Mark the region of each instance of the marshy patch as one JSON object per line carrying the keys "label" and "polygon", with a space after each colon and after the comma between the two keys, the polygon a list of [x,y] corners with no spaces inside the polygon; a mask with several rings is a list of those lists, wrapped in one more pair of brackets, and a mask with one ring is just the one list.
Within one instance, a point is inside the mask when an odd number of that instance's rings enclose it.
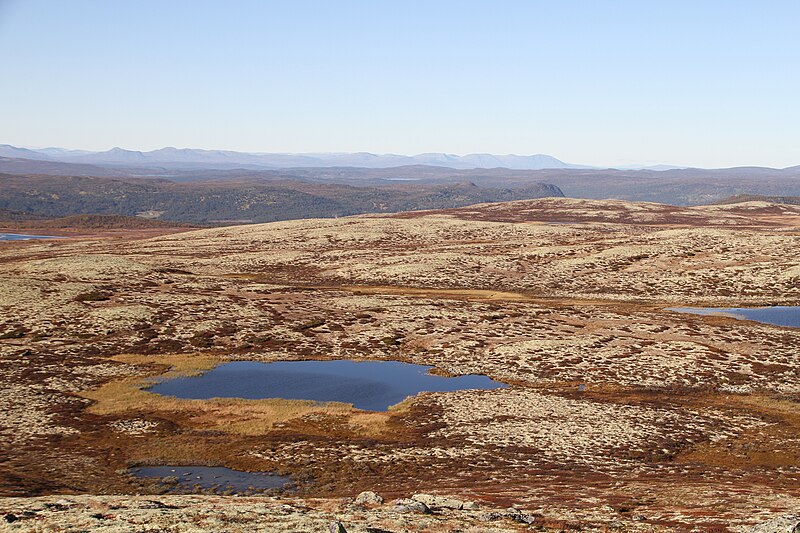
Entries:
{"label": "marshy patch", "polygon": [[130,473],[138,478],[153,479],[165,486],[167,492],[180,493],[187,493],[209,491],[225,494],[250,494],[274,490],[285,490],[291,486],[291,479],[287,476],[282,476],[267,472],[251,472],[235,470],[223,467],[193,466],[181,466],[167,465],[165,466],[143,466],[130,469]]}
{"label": "marshy patch", "polygon": [[[300,432],[305,435],[345,438],[389,439],[393,441],[411,438],[403,420],[413,405],[413,399],[395,402],[387,409],[379,411],[367,411],[356,408],[349,402],[278,398],[207,397],[203,399],[189,399],[159,394],[153,391],[154,386],[196,376],[201,377],[220,367],[225,367],[230,360],[223,356],[196,353],[158,356],[135,354],[114,355],[111,360],[133,366],[138,370],[135,375],[108,382],[96,388],[80,392],[82,397],[92,401],[92,405],[86,409],[89,414],[116,418],[111,427],[117,435],[118,421],[131,419],[157,421],[150,433],[161,442],[165,437],[158,433],[165,428],[159,421],[167,421],[180,429],[180,434],[188,435],[193,431],[227,435],[231,438],[247,438]],[[191,455],[179,454],[174,458],[164,446],[158,445],[158,453],[142,456],[138,459],[149,463],[157,457],[162,457],[161,462],[191,460]],[[146,435],[137,433],[135,437],[141,440]],[[442,381],[447,379],[436,376],[430,376]],[[208,456],[203,461],[217,458]]]}
{"label": "marshy patch", "polygon": [[223,364],[202,375],[165,380],[147,389],[152,393],[184,399],[200,399],[223,398],[304,400],[318,402],[333,402],[352,404],[354,408],[369,411],[385,411],[390,407],[422,392],[449,392],[472,389],[485,390],[503,388],[508,386],[483,375],[468,375],[449,377],[431,374],[433,367],[393,361],[363,361],[343,360],[309,361],[270,362],[239,361]]}
{"label": "marshy patch", "polygon": [[[203,400],[182,399],[153,393],[147,389],[158,381],[198,375],[215,367],[226,360],[219,357],[199,354],[179,354],[167,356],[149,356],[134,354],[113,356],[112,360],[146,369],[144,374],[108,382],[95,389],[82,392],[81,396],[95,402],[87,409],[90,413],[103,416],[138,415],[144,413],[170,420],[185,428],[216,431],[241,435],[261,435],[271,432],[276,424],[281,424],[313,413],[334,416],[347,416],[352,414],[352,408],[348,405],[334,402],[323,404],[318,402],[276,399],[251,400],[238,398],[214,398]],[[372,424],[369,433],[383,431],[382,424]]]}

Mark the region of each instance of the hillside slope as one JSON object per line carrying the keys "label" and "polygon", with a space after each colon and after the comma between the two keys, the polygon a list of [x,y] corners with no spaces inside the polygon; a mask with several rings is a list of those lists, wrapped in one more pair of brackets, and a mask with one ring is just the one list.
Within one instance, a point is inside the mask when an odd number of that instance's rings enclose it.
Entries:
{"label": "hillside slope", "polygon": [[800,205],[800,196],[772,196],[752,194],[740,194],[721,199],[715,203],[719,205],[733,204],[745,202],[765,202],[779,204],[796,205]]}
{"label": "hillside slope", "polygon": [[409,210],[450,208],[484,202],[533,198],[564,195],[558,187],[543,183],[532,183],[516,189],[487,188],[468,183],[438,185],[394,184],[381,187],[360,187],[338,184],[310,183],[296,180],[270,181],[251,179],[178,182],[162,179],[121,179],[90,177],[28,176],[0,175],[0,208],[46,217],[60,217],[81,214],[94,214],[132,216],[141,215],[153,218],[200,225],[263,222],[304,218],[329,218],[364,213],[386,213]]}

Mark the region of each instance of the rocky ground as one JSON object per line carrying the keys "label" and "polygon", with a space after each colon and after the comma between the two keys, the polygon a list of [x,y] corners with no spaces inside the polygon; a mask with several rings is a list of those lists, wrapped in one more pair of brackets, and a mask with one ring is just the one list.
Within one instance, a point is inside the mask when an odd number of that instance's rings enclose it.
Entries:
{"label": "rocky ground", "polygon": [[366,491],[357,498],[333,500],[302,500],[272,497],[158,496],[84,496],[37,498],[10,498],[0,501],[0,512],[4,512],[3,529],[10,531],[99,531],[104,532],[147,531],[310,532],[345,531],[349,533],[379,533],[389,531],[453,531],[498,533],[519,531],[528,525],[543,526],[550,523],[543,515],[527,513],[515,508],[500,510],[463,509],[464,504],[475,506],[470,502],[421,494],[391,502],[384,502],[382,496]]}
{"label": "rocky ground", "polygon": [[[558,198],[484,205],[445,211],[298,221],[194,231],[155,236],[135,234],[0,244],[0,495],[0,510],[14,518],[0,529],[139,531],[152,519],[154,531],[174,523],[176,530],[320,531],[338,519],[351,531],[498,531],[530,528],[604,530],[738,530],[800,510],[800,331],[717,316],[695,316],[668,310],[675,306],[800,305],[800,208],[759,203],[694,208]],[[301,402],[167,399],[141,390],[154,375],[196,373],[228,360],[282,360],[311,358],[390,359],[431,365],[446,375],[481,373],[512,385],[505,390],[423,394],[385,413],[366,413],[343,406],[309,406]],[[292,475],[295,492],[278,496],[171,495],[166,484],[132,478],[126,468],[147,464],[206,464]],[[397,511],[394,500],[425,491],[476,502],[481,510]],[[361,508],[343,500],[369,489],[384,495],[388,503]],[[529,518],[527,522],[504,511],[513,505]]]}

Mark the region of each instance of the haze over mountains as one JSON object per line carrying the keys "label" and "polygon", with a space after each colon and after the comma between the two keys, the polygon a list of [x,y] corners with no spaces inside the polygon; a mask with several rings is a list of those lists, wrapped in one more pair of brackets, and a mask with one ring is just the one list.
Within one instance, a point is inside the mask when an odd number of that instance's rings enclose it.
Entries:
{"label": "haze over mountains", "polygon": [[170,147],[145,152],[114,148],[108,151],[96,152],[58,148],[30,149],[0,144],[0,156],[36,160],[105,165],[138,166],[158,166],[170,168],[187,168],[196,167],[225,169],[234,168],[350,167],[383,168],[411,165],[439,166],[458,169],[489,168],[503,168],[527,170],[573,168],[590,168],[585,166],[566,163],[552,156],[541,154],[523,156],[515,155],[471,154],[462,156],[443,153],[427,153],[410,156],[393,154],[375,154],[366,152],[352,153],[253,153],[222,150],[182,149]]}
{"label": "haze over mountains", "polygon": [[[596,169],[669,171],[691,168],[683,165],[665,164],[632,164],[605,166],[568,163],[550,155],[542,154],[527,155],[478,153],[460,155],[436,152],[423,153],[415,155],[377,154],[368,152],[288,153],[249,152],[167,147],[150,151],[137,151],[116,147],[106,151],[77,150],[58,147],[36,148],[27,148],[6,144],[0,144],[0,157],[58,163],[97,165],[106,167],[155,168],[184,170],[200,168],[225,170],[236,169],[269,169],[346,167],[373,169],[383,169],[417,165],[442,167],[460,170],[485,169],[534,170],[577,169]],[[796,167],[773,170],[790,170]]]}

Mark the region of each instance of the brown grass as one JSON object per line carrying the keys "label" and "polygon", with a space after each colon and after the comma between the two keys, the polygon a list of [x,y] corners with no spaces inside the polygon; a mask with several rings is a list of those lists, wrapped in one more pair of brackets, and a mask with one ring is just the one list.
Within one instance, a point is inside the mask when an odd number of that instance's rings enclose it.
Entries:
{"label": "brown grass", "polygon": [[345,291],[358,295],[387,295],[435,299],[445,299],[475,301],[487,301],[501,303],[511,302],[536,303],[556,308],[564,306],[589,305],[612,306],[617,309],[623,310],[634,309],[661,309],[664,305],[658,304],[631,301],[625,302],[598,297],[590,298],[571,298],[567,300],[563,298],[505,291],[478,289],[427,288],[384,285],[343,285],[339,286],[327,285],[303,286],[319,290],[338,290]]}
{"label": "brown grass", "polygon": [[729,396],[719,397],[715,403],[721,407],[736,408],[746,412],[760,415],[764,419],[776,422],[764,427],[744,431],[736,437],[717,442],[708,442],[697,446],[688,453],[682,455],[679,459],[689,462],[695,461],[710,465],[731,468],[765,467],[770,468],[783,467],[796,468],[800,463],[800,404],[794,402],[768,396],[748,395],[746,396]]}
{"label": "brown grass", "polygon": [[111,360],[131,365],[152,367],[152,375],[158,375],[169,379],[173,378],[198,375],[227,361],[223,356],[194,353],[192,354],[177,354],[161,356],[140,354],[124,354],[113,356]]}

